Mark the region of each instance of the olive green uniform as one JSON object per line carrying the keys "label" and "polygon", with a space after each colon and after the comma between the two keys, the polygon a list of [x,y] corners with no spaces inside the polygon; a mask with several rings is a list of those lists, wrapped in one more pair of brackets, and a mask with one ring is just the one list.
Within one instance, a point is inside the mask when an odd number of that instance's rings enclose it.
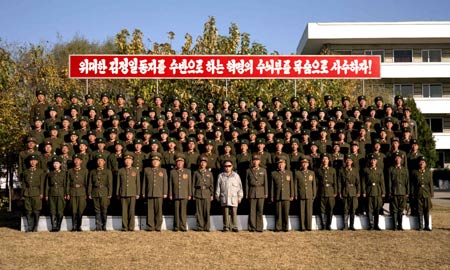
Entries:
{"label": "olive green uniform", "polygon": [[308,230],[312,230],[313,201],[316,196],[316,180],[314,172],[310,170],[295,171],[295,178],[294,182],[295,186],[295,197],[298,198],[300,206],[300,231]]}
{"label": "olive green uniform", "polygon": [[368,205],[367,211],[369,220],[369,229],[376,228],[374,229],[379,229],[378,225],[379,215],[380,210],[382,207],[382,197],[385,193],[385,183],[383,171],[378,167],[374,168],[365,168],[363,172],[362,189],[362,193],[366,194]]}
{"label": "olive green uniform", "polygon": [[27,218],[28,224],[28,231],[37,231],[39,220],[40,212],[42,208],[42,197],[44,193],[45,175],[44,170],[37,168],[29,168],[23,172],[20,178],[21,180],[22,194],[24,198],[24,202],[25,212]]}
{"label": "olive green uniform", "polygon": [[390,199],[390,210],[391,216],[393,220],[393,228],[394,230],[398,229],[402,230],[402,224],[403,212],[406,207],[407,196],[409,195],[409,172],[405,167],[401,166],[393,166],[389,168],[388,174],[388,178]]}
{"label": "olive green uniform", "polygon": [[356,210],[358,207],[358,197],[360,193],[360,175],[358,170],[354,168],[341,168],[339,175],[339,179],[338,183],[339,187],[339,192],[344,204],[344,229],[348,229],[348,217],[350,214],[350,229],[354,230],[354,219]]}
{"label": "olive green uniform", "polygon": [[423,229],[423,219],[425,222],[425,229],[430,229],[429,224],[429,213],[432,208],[432,204],[431,199],[434,195],[433,182],[432,174],[429,169],[421,170],[420,169],[412,172],[411,182],[411,193],[414,198],[417,202],[417,207],[419,218],[419,229]]}
{"label": "olive green uniform", "polygon": [[289,228],[289,217],[290,203],[291,199],[295,196],[294,183],[294,179],[291,171],[282,171],[278,170],[271,173],[271,179],[272,183],[271,188],[271,196],[276,205],[276,216],[275,231],[279,231],[282,230],[287,231]]}
{"label": "olive green uniform", "polygon": [[214,192],[214,178],[212,173],[208,170],[200,170],[195,171],[193,177],[194,197],[196,201],[196,210],[198,230],[209,231],[210,227],[210,218],[211,198]]}
{"label": "olive green uniform", "polygon": [[111,170],[107,169],[101,169],[97,168],[97,169],[91,171],[89,177],[88,196],[93,198],[94,204],[94,208],[96,216],[96,230],[106,230],[107,210],[109,205],[113,190],[113,178]]}
{"label": "olive green uniform", "polygon": [[48,197],[50,214],[51,214],[52,231],[59,231],[63,217],[65,205],[65,197],[67,189],[67,171],[60,170],[58,171],[52,171],[48,173],[46,177],[45,196]]}
{"label": "olive green uniform", "polygon": [[255,231],[255,230],[259,232],[263,231],[263,217],[264,201],[268,194],[268,178],[266,169],[260,167],[256,168],[253,167],[247,170],[246,177],[246,197],[250,202],[250,208],[248,220],[248,227],[249,231]]}
{"label": "olive green uniform", "polygon": [[143,194],[147,199],[147,230],[150,231],[154,230],[159,231],[161,230],[162,220],[162,207],[164,195],[168,195],[168,179],[166,170],[162,168],[145,168],[144,173],[144,179],[142,189]]}
{"label": "olive green uniform", "polygon": [[177,230],[186,231],[187,202],[189,198],[192,194],[192,186],[191,171],[188,169],[183,169],[179,170],[174,168],[170,173],[169,184],[169,195],[173,198],[175,206],[174,223],[174,230],[177,231]]}
{"label": "olive green uniform", "polygon": [[68,170],[68,183],[67,187],[68,191],[66,193],[70,195],[70,205],[72,216],[72,230],[76,230],[81,231],[81,226],[82,216],[84,211],[86,207],[87,191],[88,184],[89,174],[88,170],[84,168],[77,169],[73,168]]}
{"label": "olive green uniform", "polygon": [[140,190],[140,171],[133,167],[128,168],[123,168],[119,169],[118,174],[116,191],[116,195],[121,198],[122,212],[122,230],[129,231],[134,231],[135,225],[135,218],[136,196],[140,195],[141,191]]}
{"label": "olive green uniform", "polygon": [[330,230],[335,202],[335,197],[337,193],[337,177],[335,168],[322,166],[317,170],[316,177],[317,175],[318,194],[320,198],[320,217],[322,229],[327,228],[325,229]]}

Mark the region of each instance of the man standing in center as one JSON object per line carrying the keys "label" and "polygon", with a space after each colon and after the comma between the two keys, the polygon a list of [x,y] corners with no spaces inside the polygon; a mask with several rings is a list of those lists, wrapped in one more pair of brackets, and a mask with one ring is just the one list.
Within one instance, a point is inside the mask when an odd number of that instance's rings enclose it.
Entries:
{"label": "man standing in center", "polygon": [[136,167],[132,167],[133,163],[133,155],[126,153],[124,159],[125,167],[119,169],[118,173],[116,193],[117,197],[121,200],[122,208],[122,231],[134,231],[135,225],[135,211],[136,201],[139,197],[140,193],[140,172]]}
{"label": "man standing in center", "polygon": [[248,220],[248,230],[251,232],[257,231],[258,232],[263,232],[263,213],[264,201],[268,196],[268,180],[267,173],[266,169],[260,167],[260,156],[255,153],[252,157],[252,168],[247,169],[246,178],[246,197],[250,202],[250,208]]}
{"label": "man standing in center", "polygon": [[[224,161],[223,165],[224,169],[224,172],[220,173],[218,179],[217,186],[215,194],[215,198],[221,203],[223,216],[223,232],[229,231],[231,226],[232,232],[238,232],[237,221],[237,208],[243,197],[243,192],[241,179],[239,175],[231,169],[233,165],[231,161]],[[229,222],[229,216],[231,210],[231,225]]]}
{"label": "man standing in center", "polygon": [[312,220],[313,202],[316,195],[316,184],[315,173],[311,170],[308,169],[309,163],[309,159],[305,158],[301,160],[301,166],[300,170],[295,172],[295,199],[299,199],[300,209],[300,231],[306,231],[304,230],[312,231]]}
{"label": "man standing in center", "polygon": [[169,199],[174,201],[175,212],[174,215],[174,231],[187,231],[186,225],[187,207],[188,200],[192,199],[191,198],[192,192],[191,170],[184,168],[185,158],[184,154],[178,154],[175,158],[176,163],[176,167],[170,171],[169,188]]}

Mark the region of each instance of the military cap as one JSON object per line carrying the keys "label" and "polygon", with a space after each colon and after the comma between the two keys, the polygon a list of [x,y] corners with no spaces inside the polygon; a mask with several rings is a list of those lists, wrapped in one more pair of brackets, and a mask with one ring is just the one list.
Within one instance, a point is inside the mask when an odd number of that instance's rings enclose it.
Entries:
{"label": "military cap", "polygon": [[79,136],[78,132],[74,130],[70,130],[72,131],[69,131],[69,136],[76,135],[74,136]]}
{"label": "military cap", "polygon": [[166,120],[166,119],[165,115],[161,115],[163,114],[157,116],[158,121],[159,120]]}
{"label": "military cap", "polygon": [[181,118],[179,117],[174,117],[173,120],[173,122],[181,122]]}
{"label": "military cap", "polygon": [[110,94],[105,92],[104,91],[101,95],[101,98],[105,97],[110,98]]}
{"label": "military cap", "polygon": [[78,143],[79,145],[83,144],[87,146],[88,145],[89,145],[87,141],[83,139],[81,139],[81,141],[80,139]]}
{"label": "military cap", "polygon": [[73,94],[70,94],[69,98],[71,99],[75,98],[78,99],[78,96],[76,94],[72,93]]}
{"label": "military cap", "polygon": [[373,145],[378,144],[382,143],[381,142],[380,139],[374,139],[373,141]]}
{"label": "military cap", "polygon": [[342,107],[338,106],[334,107],[334,109],[335,112],[341,111],[339,112],[343,112],[343,111]]}
{"label": "military cap", "polygon": [[94,106],[90,106],[88,107],[88,111],[94,110],[92,111],[97,111],[97,108]]}
{"label": "military cap", "polygon": [[423,156],[419,156],[417,159],[418,162],[423,161],[427,162],[425,161],[427,161],[425,157]]}
{"label": "military cap", "polygon": [[284,128],[284,133],[291,133],[292,135],[293,131],[291,128],[286,128],[285,130]]}
{"label": "military cap", "polygon": [[134,121],[136,121],[136,119],[132,116],[128,116],[126,119],[127,122]]}
{"label": "military cap", "polygon": [[386,103],[385,105],[384,103],[384,109],[391,108],[392,108],[392,105],[390,103]]}
{"label": "military cap", "polygon": [[407,106],[405,106],[404,108],[403,106],[403,111],[411,111],[411,108]]}
{"label": "military cap", "polygon": [[175,143],[178,141],[173,137],[169,137],[167,141],[169,142],[167,143]]}
{"label": "military cap", "polygon": [[223,144],[224,147],[228,147],[226,146],[231,147],[232,147],[232,143],[229,141],[225,141]]}
{"label": "military cap", "polygon": [[185,155],[182,153],[180,153],[175,156],[175,160],[178,161],[182,160],[185,161]]}
{"label": "military cap", "polygon": [[329,154],[325,153],[321,153],[320,157],[322,160],[325,156],[326,157],[329,159],[330,158]]}
{"label": "military cap", "polygon": [[371,122],[371,121],[370,117],[367,116],[363,118],[364,122]]}
{"label": "military cap", "polygon": [[300,112],[302,112],[306,111],[307,113],[308,109],[305,107],[300,107]]}
{"label": "military cap", "polygon": [[34,122],[39,121],[43,122],[43,120],[40,116],[36,116],[33,118]]}
{"label": "military cap", "polygon": [[93,99],[93,96],[90,94],[86,94],[85,96],[85,100],[92,99]]}
{"label": "military cap", "polygon": [[58,92],[57,91],[54,95],[54,99],[59,98],[63,98],[63,97],[62,93]]}
{"label": "military cap", "polygon": [[157,139],[154,138],[150,139],[149,145],[150,143],[150,145],[154,144],[158,144],[159,142]]}
{"label": "military cap", "polygon": [[273,128],[269,128],[266,130],[266,134],[270,134],[275,133],[275,130]]}
{"label": "military cap", "polygon": [[174,96],[172,99],[172,101],[176,101],[176,100],[180,101],[180,97],[178,96]]}
{"label": "military cap", "polygon": [[198,103],[197,99],[194,97],[189,99],[189,103]]}
{"label": "military cap", "polygon": [[337,134],[344,133],[345,135],[345,130],[343,129],[338,129],[337,132]]}
{"label": "military cap", "polygon": [[345,160],[349,159],[353,161],[353,159],[352,155],[348,154],[347,155],[346,154],[344,158]]}
{"label": "military cap", "polygon": [[266,112],[274,112],[274,111],[273,107],[269,106],[266,107]]}
{"label": "military cap", "polygon": [[160,99],[162,100],[163,98],[161,95],[157,94],[156,94],[153,99],[155,100],[159,98]]}
{"label": "military cap", "polygon": [[40,95],[44,95],[45,97],[46,93],[46,92],[42,90],[37,90],[36,92],[36,96]]}
{"label": "military cap", "polygon": [[349,144],[353,146],[354,145],[359,146],[359,145],[358,141],[353,141]]}
{"label": "military cap", "polygon": [[80,154],[76,153],[77,154],[74,154],[72,158],[73,160],[78,159],[82,160],[82,156]]}
{"label": "military cap", "polygon": [[138,138],[136,139],[134,139],[133,143],[136,144],[143,144],[143,140]]}
{"label": "military cap", "polygon": [[333,146],[336,145],[340,146],[340,142],[338,141],[333,141],[332,144]]}
{"label": "military cap", "polygon": [[348,96],[343,96],[341,99],[342,104],[344,101],[350,101],[350,97]]}
{"label": "military cap", "polygon": [[196,143],[196,138],[194,137],[188,137],[187,140],[188,144],[190,142]]}
{"label": "military cap", "polygon": [[205,133],[206,133],[204,129],[197,129],[196,134],[201,134],[205,135]]}
{"label": "military cap", "polygon": [[242,97],[239,98],[239,103],[242,102],[247,102],[246,98]]}
{"label": "military cap", "polygon": [[391,142],[397,141],[398,143],[400,141],[398,137],[393,137],[391,140]]}
{"label": "military cap", "polygon": [[296,144],[300,144],[299,140],[297,138],[293,138],[290,140],[291,144],[296,143]]}
{"label": "military cap", "polygon": [[336,118],[332,116],[333,117],[329,117],[328,120],[328,122],[333,121],[331,122],[336,122]]}
{"label": "military cap", "polygon": [[88,122],[89,120],[90,119],[86,116],[81,116],[79,121],[82,122],[80,121],[84,121]]}
{"label": "military cap", "polygon": [[380,96],[378,96],[374,98],[374,103],[377,103],[379,101],[383,101],[383,98]]}
{"label": "military cap", "polygon": [[133,159],[134,161],[134,157],[131,153],[127,152],[124,154],[124,159]]}
{"label": "military cap", "polygon": [[395,152],[394,154],[394,158],[398,157],[403,158],[402,154],[399,152]]}
{"label": "military cap", "polygon": [[57,162],[62,163],[62,158],[58,156],[56,156],[52,158],[52,162]]}
{"label": "military cap", "polygon": [[378,158],[375,154],[371,154],[368,156],[369,160],[373,160],[373,159],[377,160]]}
{"label": "military cap", "polygon": [[381,129],[380,127],[380,134],[382,132],[386,132],[386,128],[382,127]]}
{"label": "military cap", "polygon": [[206,120],[206,122],[214,122],[214,118],[212,117],[207,117]]}
{"label": "military cap", "polygon": [[109,128],[107,129],[109,130],[107,130],[109,134],[114,133],[114,134],[118,134],[118,130],[115,128],[111,128],[113,127]]}
{"label": "military cap", "polygon": [[352,109],[352,111],[360,111],[360,107],[358,106],[353,106]]}
{"label": "military cap", "polygon": [[293,120],[294,124],[296,122],[302,122],[302,119],[299,117],[294,117]]}
{"label": "military cap", "polygon": [[366,100],[366,96],[364,95],[360,95],[360,97],[359,95],[357,99],[358,101],[359,102],[362,100]]}
{"label": "military cap", "polygon": [[236,132],[240,134],[240,132],[241,132],[239,128],[235,127],[232,127],[231,130],[231,132]]}
{"label": "military cap", "polygon": [[53,125],[49,126],[48,130],[50,131],[55,130],[59,130],[59,127],[56,125]]}
{"label": "military cap", "polygon": [[394,97],[394,101],[396,102],[400,99],[403,100],[403,96],[401,95],[397,95]]}
{"label": "military cap", "polygon": [[39,160],[39,157],[36,155],[33,154],[28,157],[28,158],[30,161],[33,160]]}
{"label": "military cap", "polygon": [[276,139],[276,144],[284,144],[284,140],[280,138]]}
{"label": "military cap", "polygon": [[333,96],[329,95],[325,95],[324,98],[324,100],[325,102],[329,100],[333,100],[334,99]]}
{"label": "military cap", "polygon": [[279,102],[281,102],[281,98],[277,96],[272,98],[272,103],[274,103],[278,101]]}
{"label": "military cap", "polygon": [[28,137],[27,140],[27,142],[32,142],[36,143],[37,142],[35,137]]}
{"label": "military cap", "polygon": [[102,154],[97,154],[96,157],[97,160],[102,159],[106,161],[106,157]]}
{"label": "military cap", "polygon": [[418,140],[416,139],[412,139],[410,142],[411,145],[416,144],[418,144]]}
{"label": "military cap", "polygon": [[125,147],[124,143],[122,141],[118,140],[117,139],[114,143],[114,145],[122,145],[120,146]]}
{"label": "military cap", "polygon": [[246,139],[242,139],[241,141],[240,139],[241,146],[242,144],[249,145],[249,141]]}
{"label": "military cap", "polygon": [[187,132],[186,128],[182,127],[180,127],[178,131],[178,133],[184,132],[182,133],[187,133]]}
{"label": "military cap", "polygon": [[307,97],[308,102],[310,99],[316,99],[317,101],[317,99],[316,95],[312,94],[308,94]]}
{"label": "military cap", "polygon": [[100,138],[96,138],[96,143],[98,144],[102,143],[105,144],[106,142],[104,138],[98,137]]}
{"label": "military cap", "polygon": [[315,115],[311,115],[310,118],[311,121],[314,120],[318,121],[318,117]]}
{"label": "military cap", "polygon": [[266,140],[263,138],[258,138],[256,142],[258,143],[256,144],[266,144]]}
{"label": "military cap", "polygon": [[301,131],[301,135],[310,135],[310,130],[306,129],[304,129]]}
{"label": "military cap", "polygon": [[198,111],[200,115],[201,113],[206,114],[206,110],[203,108],[199,108],[199,110]]}
{"label": "military cap", "polygon": [[125,99],[125,95],[121,93],[120,93],[116,95],[116,100],[120,98]]}
{"label": "military cap", "polygon": [[75,104],[71,105],[70,110],[73,110],[80,111],[80,107],[77,105],[73,105]]}
{"label": "military cap", "polygon": [[353,124],[355,122],[355,118],[354,117],[350,117],[348,118],[347,118],[346,122],[348,123],[352,122]]}
{"label": "military cap", "polygon": [[214,129],[214,131],[218,131],[223,132],[223,128],[219,126],[215,126]]}
{"label": "military cap", "polygon": [[44,143],[44,147],[46,145],[52,145],[52,142],[50,141],[45,141]]}
{"label": "military cap", "polygon": [[104,108],[108,111],[111,110],[115,112],[115,108],[113,106],[109,105]]}
{"label": "military cap", "polygon": [[161,154],[157,152],[153,152],[151,155],[151,160],[160,160],[162,159],[162,155]]}
{"label": "military cap", "polygon": [[208,158],[205,156],[201,156],[199,160],[199,162],[208,162]]}
{"label": "military cap", "polygon": [[315,141],[311,141],[309,144],[310,147],[314,146],[318,147],[317,143]]}
{"label": "military cap", "polygon": [[156,109],[153,107],[149,107],[148,110],[148,112],[156,112]]}
{"label": "military cap", "polygon": [[276,158],[276,163],[279,163],[286,162],[286,159],[284,155],[281,155]]}
{"label": "military cap", "polygon": [[307,158],[303,158],[303,160],[302,158],[300,162],[302,163],[306,163],[304,162],[309,163],[309,159]]}
{"label": "military cap", "polygon": [[255,134],[255,136],[258,132],[254,129],[250,129],[249,132],[249,134]]}
{"label": "military cap", "polygon": [[409,127],[405,127],[404,129],[403,127],[403,132],[411,132],[411,128]]}
{"label": "military cap", "polygon": [[253,106],[252,106],[248,108],[248,111],[249,113],[257,111],[257,108]]}
{"label": "military cap", "polygon": [[261,156],[257,154],[253,154],[252,156],[252,160],[260,160],[261,158]]}
{"label": "military cap", "polygon": [[225,116],[224,119],[224,121],[228,121],[232,122],[232,118],[229,116]]}
{"label": "military cap", "polygon": [[211,140],[209,139],[205,141],[205,145],[214,145],[214,142]]}
{"label": "military cap", "polygon": [[367,109],[369,112],[372,111],[376,111],[376,108],[373,106],[368,106]]}
{"label": "military cap", "polygon": [[391,117],[386,117],[384,120],[385,123],[389,122],[393,122]]}
{"label": "military cap", "polygon": [[120,119],[119,115],[112,115],[111,118],[111,120],[120,120]]}
{"label": "military cap", "polygon": [[317,107],[316,110],[317,113],[321,112],[325,112],[323,108],[321,107]]}
{"label": "military cap", "polygon": [[263,101],[262,97],[256,97],[255,102],[255,103],[259,102],[263,102]]}
{"label": "military cap", "polygon": [[295,96],[293,97],[291,97],[290,101],[291,103],[295,102],[299,102],[299,98]]}
{"label": "military cap", "polygon": [[141,119],[141,123],[144,122],[150,122],[150,118],[146,116],[143,116]]}
{"label": "military cap", "polygon": [[327,132],[327,128],[323,126],[319,128],[319,131],[322,132]]}
{"label": "military cap", "polygon": [[131,133],[135,134],[136,133],[135,129],[131,128],[126,128],[125,131],[125,133]]}
{"label": "military cap", "polygon": [[196,121],[195,117],[191,116],[190,115],[187,119],[189,120],[187,121]]}
{"label": "military cap", "polygon": [[142,99],[144,99],[143,95],[139,94],[135,96],[135,100]]}

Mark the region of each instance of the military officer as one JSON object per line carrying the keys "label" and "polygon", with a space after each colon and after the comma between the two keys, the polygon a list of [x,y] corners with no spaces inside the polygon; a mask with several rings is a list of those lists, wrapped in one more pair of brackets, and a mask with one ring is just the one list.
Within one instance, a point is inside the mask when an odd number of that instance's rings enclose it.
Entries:
{"label": "military officer", "polygon": [[260,167],[260,156],[255,153],[252,157],[252,164],[251,168],[247,169],[246,176],[246,197],[250,202],[250,208],[248,220],[248,230],[251,232],[255,231],[259,232],[263,232],[263,215],[264,201],[268,196],[268,178],[266,169]]}
{"label": "military officer", "polygon": [[72,215],[72,231],[81,231],[82,221],[82,216],[86,206],[87,192],[89,172],[86,168],[82,167],[82,163],[83,161],[79,154],[75,154],[73,157],[73,161],[74,167],[68,170],[68,174],[67,195],[67,199],[70,200],[70,207]]}
{"label": "military officer", "polygon": [[308,169],[310,161],[306,158],[301,160],[301,166],[300,170],[295,172],[294,185],[295,183],[295,199],[299,199],[300,209],[300,231],[306,231],[304,230],[312,231],[312,220],[313,202],[316,195],[316,182],[315,175],[313,171]]}
{"label": "military officer", "polygon": [[66,195],[67,179],[67,171],[61,169],[62,161],[60,157],[53,157],[53,170],[48,173],[46,177],[45,194],[45,198],[49,203],[51,218],[52,232],[60,231],[62,221],[64,212]]}
{"label": "military officer", "polygon": [[121,199],[122,211],[122,231],[134,231],[135,225],[135,211],[136,201],[139,197],[141,193],[140,188],[140,172],[136,167],[132,167],[133,163],[133,155],[130,153],[125,153],[124,159],[125,167],[121,168],[118,172],[117,179],[116,196]]}
{"label": "military officer", "polygon": [[94,203],[94,208],[96,216],[96,230],[99,231],[101,230],[106,231],[107,211],[112,195],[113,189],[113,178],[111,170],[105,168],[106,161],[103,155],[99,154],[96,158],[97,162],[97,168],[90,171],[89,179],[88,192],[89,199],[93,199]]}
{"label": "military officer", "polygon": [[332,221],[333,211],[335,204],[335,198],[337,194],[337,177],[336,170],[330,166],[330,158],[328,154],[322,154],[322,163],[316,174],[317,178],[318,190],[318,194],[320,198],[320,213],[321,229],[325,229],[330,230]]}
{"label": "military officer", "polygon": [[[358,199],[360,195],[360,175],[358,170],[353,167],[353,161],[352,156],[348,154],[345,157],[345,167],[340,170],[339,174],[339,179],[338,183],[339,189],[339,194],[344,203],[344,230],[349,229],[354,231],[354,224],[355,212],[358,207]],[[350,215],[350,225],[349,227],[348,219]]]}
{"label": "military officer", "polygon": [[174,231],[187,231],[186,224],[186,218],[187,206],[188,200],[191,200],[192,190],[192,186],[191,171],[184,168],[185,158],[184,154],[180,153],[175,157],[176,163],[175,168],[171,170],[170,174],[169,183],[169,199],[174,201],[175,212],[174,217]]}
{"label": "military officer", "polygon": [[388,173],[389,192],[390,202],[390,211],[393,222],[393,230],[403,230],[402,224],[403,212],[406,207],[406,201],[409,196],[409,174],[408,169],[402,165],[402,156],[400,153],[396,153],[395,156],[394,165],[389,168]]}
{"label": "military officer", "polygon": [[378,160],[376,155],[371,154],[369,157],[370,161],[369,167],[363,170],[362,191],[363,197],[367,198],[368,207],[367,211],[369,222],[369,230],[373,229],[380,230],[378,225],[380,208],[382,208],[382,199],[385,195],[385,184],[383,172],[377,164]]}
{"label": "military officer", "polygon": [[44,191],[45,173],[42,169],[38,168],[39,158],[37,155],[30,155],[28,158],[29,168],[22,172],[20,177],[22,190],[22,195],[24,199],[25,212],[27,220],[27,227],[26,231],[32,231],[36,232],[38,228],[40,212],[42,208],[42,202]]}
{"label": "military officer", "polygon": [[36,138],[32,137],[28,137],[27,140],[27,149],[22,151],[19,153],[19,157],[18,174],[21,175],[27,168],[27,159],[32,155],[38,156],[39,162],[37,166],[39,168],[43,167],[39,164],[41,163],[41,154],[36,148]]}
{"label": "military officer", "polygon": [[276,217],[275,230],[277,232],[282,230],[286,232],[289,230],[289,218],[290,202],[293,201],[295,195],[294,184],[294,179],[291,171],[285,169],[287,166],[286,161],[282,155],[276,160],[277,164],[277,170],[272,172],[271,175],[272,184],[271,187],[271,198],[272,202],[275,202],[275,213]]}
{"label": "military officer", "polygon": [[168,190],[168,178],[166,170],[163,168],[161,168],[161,163],[162,155],[156,151],[151,154],[151,167],[145,168],[144,173],[144,179],[142,189],[143,197],[147,199],[147,231],[160,231],[163,219],[162,212],[163,199],[167,198]]}
{"label": "military officer", "polygon": [[213,200],[214,186],[214,179],[213,174],[209,171],[207,167],[208,161],[207,157],[201,157],[199,161],[199,169],[193,173],[194,200],[196,201],[197,230],[198,231],[210,231],[210,215],[211,201]]}
{"label": "military officer", "polygon": [[411,193],[413,197],[417,203],[419,221],[419,225],[418,230],[422,230],[424,227],[426,231],[431,231],[431,227],[429,225],[429,213],[432,208],[432,203],[430,199],[434,197],[433,180],[431,171],[427,167],[427,165],[425,157],[421,156],[418,159],[418,169],[412,172],[412,178]]}

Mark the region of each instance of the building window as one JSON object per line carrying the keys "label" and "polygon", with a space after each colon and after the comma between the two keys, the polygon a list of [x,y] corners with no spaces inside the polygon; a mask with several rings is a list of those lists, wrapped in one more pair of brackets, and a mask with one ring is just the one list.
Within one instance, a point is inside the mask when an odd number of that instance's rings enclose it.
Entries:
{"label": "building window", "polygon": [[436,97],[442,97],[442,84],[422,84],[422,91],[423,97],[435,98]]}
{"label": "building window", "polygon": [[394,84],[394,96],[398,94],[402,95],[404,97],[413,97],[414,93],[414,85],[412,84]]}
{"label": "building window", "polygon": [[411,50],[394,50],[393,54],[394,56],[394,62],[412,62],[412,57],[413,51]]}
{"label": "building window", "polygon": [[430,50],[422,50],[422,62],[441,62],[442,52],[440,49],[434,49]]}
{"label": "building window", "polygon": [[364,53],[366,55],[380,55],[381,57],[381,62],[384,62],[384,50],[365,50]]}
{"label": "building window", "polygon": [[336,55],[351,55],[352,53],[352,51],[350,50],[335,50],[334,53]]}
{"label": "building window", "polygon": [[426,121],[430,128],[432,132],[438,133],[442,133],[443,131],[443,118],[425,118]]}

